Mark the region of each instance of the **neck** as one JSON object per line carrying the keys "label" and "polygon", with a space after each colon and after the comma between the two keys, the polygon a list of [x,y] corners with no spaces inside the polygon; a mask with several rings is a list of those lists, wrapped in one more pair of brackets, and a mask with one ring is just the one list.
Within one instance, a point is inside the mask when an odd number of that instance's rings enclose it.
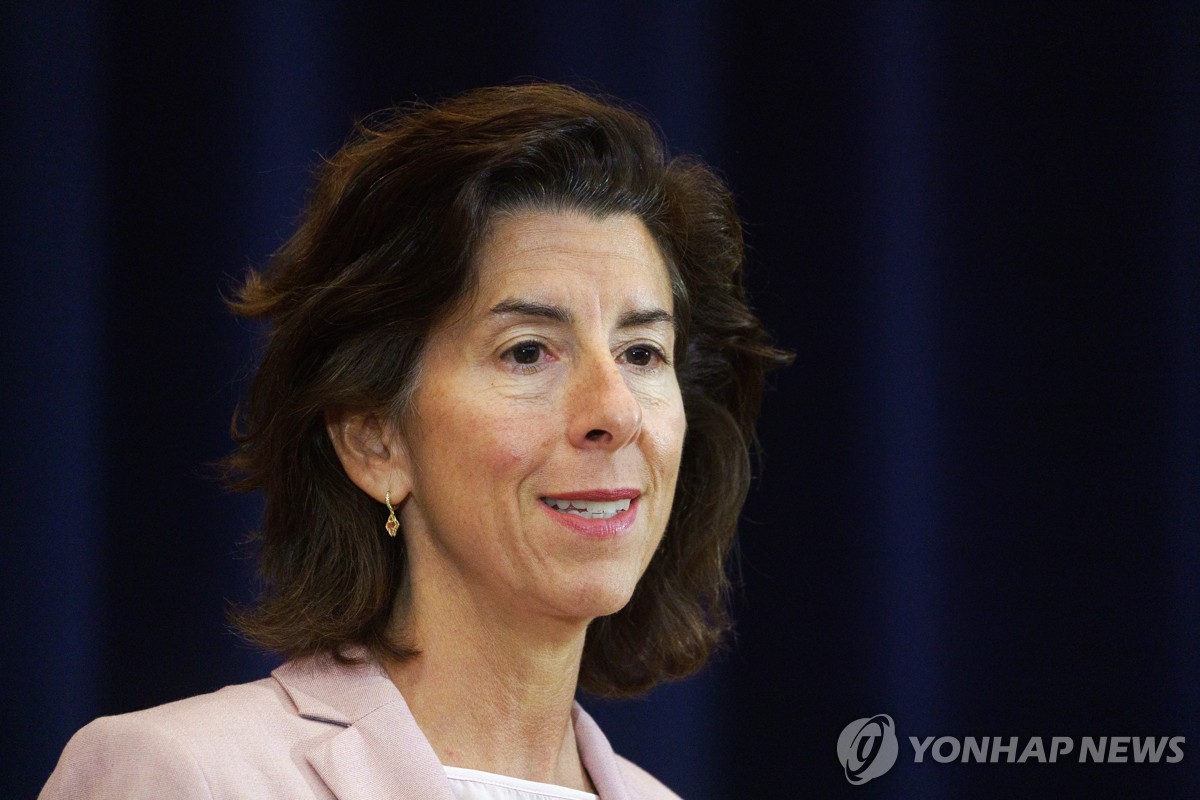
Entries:
{"label": "neck", "polygon": [[571,715],[587,623],[550,623],[536,628],[513,624],[494,609],[474,604],[469,592],[425,598],[415,591],[409,598],[407,613],[401,627],[405,639],[414,643],[421,653],[407,662],[388,665],[388,673],[405,698],[417,722],[442,763],[594,792],[579,757]]}

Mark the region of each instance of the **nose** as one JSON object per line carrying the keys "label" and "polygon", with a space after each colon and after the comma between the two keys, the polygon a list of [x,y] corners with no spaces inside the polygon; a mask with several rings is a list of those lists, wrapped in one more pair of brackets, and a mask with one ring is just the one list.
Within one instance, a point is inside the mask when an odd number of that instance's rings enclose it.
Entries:
{"label": "nose", "polygon": [[574,446],[583,449],[616,450],[635,440],[640,432],[643,420],[641,404],[627,382],[620,366],[608,354],[590,360],[587,365],[577,371],[570,389],[570,406],[569,437]]}

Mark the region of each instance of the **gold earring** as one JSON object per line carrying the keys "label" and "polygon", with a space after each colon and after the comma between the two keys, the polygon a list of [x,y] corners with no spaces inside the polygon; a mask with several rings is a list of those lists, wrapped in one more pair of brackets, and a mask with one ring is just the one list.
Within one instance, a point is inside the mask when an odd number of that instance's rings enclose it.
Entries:
{"label": "gold earring", "polygon": [[385,504],[389,510],[389,515],[384,527],[390,537],[395,537],[399,527],[399,523],[391,503],[390,502],[390,492],[385,492]]}

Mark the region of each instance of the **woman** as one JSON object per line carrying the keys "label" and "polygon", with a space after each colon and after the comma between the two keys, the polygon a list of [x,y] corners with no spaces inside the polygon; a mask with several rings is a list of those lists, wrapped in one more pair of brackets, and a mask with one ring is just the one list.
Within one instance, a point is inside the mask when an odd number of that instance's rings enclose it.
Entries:
{"label": "woman", "polygon": [[252,274],[233,305],[236,312],[271,322],[265,355],[234,426],[237,488],[264,491],[266,507],[260,557],[265,594],[237,623],[252,640],[291,658],[271,678],[148,710],[95,721],[72,738],[42,797],[603,798],[663,798],[676,796],[647,773],[613,754],[604,736],[574,700],[577,687],[598,695],[631,695],[699,670],[727,627],[724,565],[748,482],[747,455],[766,368],[783,360],[748,308],[741,284],[743,253],[739,224],[728,193],[709,170],[693,162],[666,159],[651,125],[627,110],[562,86],[530,85],[476,91],[433,107],[411,107],[359,135],[323,167],[302,224],[261,275]]}

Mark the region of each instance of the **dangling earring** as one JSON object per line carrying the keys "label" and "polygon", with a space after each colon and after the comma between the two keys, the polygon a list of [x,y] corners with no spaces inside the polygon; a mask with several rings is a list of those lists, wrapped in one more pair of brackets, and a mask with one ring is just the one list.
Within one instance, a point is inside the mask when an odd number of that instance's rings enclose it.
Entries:
{"label": "dangling earring", "polygon": [[384,527],[390,537],[395,537],[399,527],[399,523],[391,503],[390,502],[390,492],[385,492],[385,504],[389,510],[389,515]]}

